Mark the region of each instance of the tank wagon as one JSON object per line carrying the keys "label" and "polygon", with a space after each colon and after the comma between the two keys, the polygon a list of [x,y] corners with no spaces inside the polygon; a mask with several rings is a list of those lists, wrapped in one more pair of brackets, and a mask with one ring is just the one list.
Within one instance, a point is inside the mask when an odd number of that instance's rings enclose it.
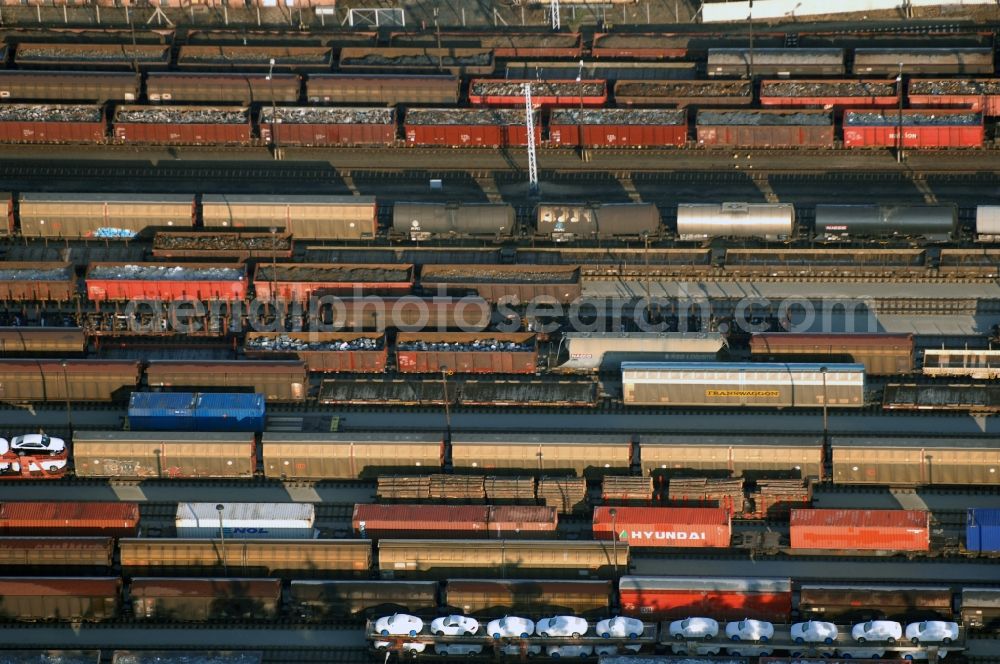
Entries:
{"label": "tank wagon", "polygon": [[777,241],[792,238],[795,232],[795,210],[791,204],[760,204],[731,202],[718,204],[679,204],[677,208],[677,233],[680,240],[702,240],[717,237],[751,237]]}
{"label": "tank wagon", "polygon": [[622,363],[622,378],[625,405],[696,406],[710,405],[810,408],[824,407],[860,408],[865,405],[864,365],[831,363],[823,366],[817,364],[745,363],[635,363]]}
{"label": "tank wagon", "polygon": [[947,242],[956,237],[959,229],[957,205],[911,205],[907,206],[851,205],[817,205],[815,211],[816,240],[849,240],[857,238],[884,237],[902,237],[920,239],[931,242]]}
{"label": "tank wagon", "polygon": [[652,204],[625,203],[619,204],[571,203],[540,203],[536,209],[535,236],[559,243],[573,242],[582,240],[638,238],[647,241],[660,235],[660,214],[658,208]]}
{"label": "tank wagon", "polygon": [[398,202],[393,205],[393,234],[417,242],[439,239],[488,239],[499,243],[511,239],[516,232],[516,222],[514,208],[508,204],[440,203]]}

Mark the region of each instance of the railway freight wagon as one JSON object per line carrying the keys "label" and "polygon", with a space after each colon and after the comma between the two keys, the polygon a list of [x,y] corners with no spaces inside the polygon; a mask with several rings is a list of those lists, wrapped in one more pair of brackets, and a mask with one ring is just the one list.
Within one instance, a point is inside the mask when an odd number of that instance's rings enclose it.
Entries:
{"label": "railway freight wagon", "polygon": [[494,52],[488,48],[417,48],[395,47],[367,47],[349,46],[341,49],[338,64],[340,71],[347,73],[360,72],[405,72],[450,73],[457,76],[490,75],[494,73],[495,67]]}
{"label": "railway freight wagon", "polygon": [[94,622],[113,619],[118,615],[122,582],[116,577],[70,578],[44,577],[0,577],[0,617],[32,621],[50,621],[54,620]]}
{"label": "railway freight wagon", "polygon": [[568,203],[540,203],[536,208],[535,237],[559,243],[604,239],[640,239],[647,243],[660,237],[660,212],[654,204],[624,203],[618,204]]}
{"label": "railway freight wagon", "polygon": [[789,528],[792,551],[806,551],[810,550],[823,551],[925,551],[930,551],[930,512],[922,510],[848,510],[826,509],[792,509]]}
{"label": "railway freight wagon", "polygon": [[274,228],[291,234],[298,240],[341,240],[352,241],[374,239],[377,232],[377,205],[374,197],[306,195],[206,194],[202,198],[202,215],[205,228]]}
{"label": "railway freight wagon", "polygon": [[376,295],[397,296],[409,294],[414,285],[414,266],[410,264],[340,263],[336,264],[318,263],[270,263],[260,262],[256,267],[253,279],[254,290],[258,300],[308,303],[311,297],[322,295]]}
{"label": "railway freight wagon", "polygon": [[839,110],[846,108],[870,108],[893,107],[898,106],[900,93],[897,84],[894,80],[872,79],[844,79],[840,80],[806,79],[793,80],[766,80],[761,82],[759,96],[761,105],[765,107],[775,106],[786,107],[818,107]]}
{"label": "railway freight wagon", "polygon": [[619,371],[623,361],[711,361],[718,360],[727,347],[727,341],[721,333],[695,332],[602,333],[580,332],[567,332],[562,335],[558,357],[566,360],[552,369],[558,372],[577,373]]}
{"label": "railway freight wagon", "polygon": [[863,365],[833,363],[823,366],[814,364],[748,363],[622,363],[623,401],[627,405],[672,406],[750,406],[819,408],[825,406],[843,408],[862,408],[865,404],[865,381]]}
{"label": "railway freight wagon", "polygon": [[443,106],[458,104],[461,85],[461,80],[458,76],[442,75],[350,74],[310,74],[306,82],[306,99],[311,103],[356,104],[376,104],[384,106],[402,106],[409,107],[422,105]]}
{"label": "railway freight wagon", "polygon": [[916,586],[864,585],[857,583],[804,583],[799,586],[798,610],[803,620],[823,620],[837,623],[846,622],[854,623],[885,618],[908,622],[932,619],[951,619],[953,611],[953,591],[948,586]]}
{"label": "railway freight wagon", "polygon": [[133,615],[140,620],[183,622],[218,620],[264,620],[277,618],[282,605],[282,581],[278,579],[226,578],[213,579],[136,577],[130,581],[128,595]]}
{"label": "railway freight wagon", "polygon": [[247,358],[264,360],[297,359],[305,362],[309,372],[324,373],[382,373],[386,370],[388,358],[388,347],[384,333],[290,332],[251,332],[246,335],[242,351]]}
{"label": "railway freight wagon", "polygon": [[435,612],[439,606],[438,596],[439,584],[435,581],[319,580],[292,580],[289,585],[289,601],[295,608],[295,614],[308,620],[321,621],[365,616],[369,617],[386,615],[396,612],[419,614]]}
{"label": "railway freight wagon", "polygon": [[138,384],[141,374],[140,363],[128,360],[26,360],[0,359],[0,401],[113,401],[134,390]]}
{"label": "railway freight wagon", "polygon": [[251,141],[252,123],[249,108],[245,106],[117,106],[112,117],[112,137],[116,142],[128,144],[163,145],[249,145]]}
{"label": "railway freight wagon", "polygon": [[987,79],[914,79],[909,82],[907,99],[912,107],[943,108],[966,108],[972,111],[981,112],[984,116],[993,117],[1000,115],[1000,79]]}
{"label": "railway freight wagon", "polygon": [[793,148],[798,147],[832,148],[834,144],[834,121],[832,112],[824,110],[712,110],[699,110],[696,117],[696,136],[698,145],[709,147]]}
{"label": "railway freight wagon", "polygon": [[208,69],[214,71],[221,69],[230,69],[244,71],[329,71],[333,58],[333,47],[327,46],[221,45],[187,44],[179,47],[177,59],[177,68],[184,70]]}
{"label": "railway freight wagon", "polygon": [[[404,113],[403,130],[406,144],[418,146],[472,147],[522,147],[527,145],[528,139],[525,114],[523,110],[495,108],[482,109],[431,108],[410,108]],[[536,144],[541,144],[541,116],[536,112],[534,119]]]}
{"label": "railway freight wagon", "polygon": [[332,147],[339,146],[391,146],[396,140],[396,110],[392,108],[342,108],[320,107],[265,107],[261,108],[258,123],[261,139],[276,146]]}
{"label": "railway freight wagon", "polygon": [[910,334],[815,334],[759,333],[752,336],[750,343],[750,351],[753,359],[768,362],[796,360],[814,362],[847,362],[863,364],[868,375],[895,375],[912,373],[914,366],[914,337]]}
{"label": "railway freight wagon", "polygon": [[892,147],[913,148],[963,148],[982,147],[984,139],[983,113],[964,110],[921,110],[907,109],[901,113],[885,110],[844,110],[843,135],[844,146],[848,148]]}
{"label": "railway freight wagon", "polygon": [[1000,350],[939,349],[932,349],[928,348],[924,352],[922,371],[923,375],[938,377],[968,377],[979,380],[992,380],[1000,377]]}
{"label": "railway freight wagon", "polygon": [[887,436],[850,436],[838,435],[831,438],[833,477],[834,483],[852,485],[917,486],[1000,486],[1000,451],[991,438],[966,438],[932,437],[911,438]]}
{"label": "railway freight wagon", "polygon": [[690,433],[686,434],[661,434],[641,435],[639,441],[640,464],[643,474],[657,478],[693,476],[704,477],[742,477],[747,479],[784,478],[823,479],[823,441],[821,437],[805,435],[745,434],[726,436]]}
{"label": "railway freight wagon", "polygon": [[559,81],[473,79],[469,84],[469,103],[474,106],[512,107],[523,108],[526,103],[525,87],[530,88],[531,102],[533,108],[570,108],[599,107],[604,105],[608,98],[607,82],[603,80],[571,80]]}
{"label": "railway freight wagon", "polygon": [[82,328],[41,328],[19,327],[0,327],[0,352],[5,357],[29,356],[34,357],[50,357],[57,356],[64,358],[83,355],[87,349],[87,336]]}
{"label": "railway freight wagon", "polygon": [[73,440],[74,469],[77,477],[135,478],[251,478],[256,470],[255,438],[252,433],[123,432],[111,431],[76,431]]}
{"label": "railway freight wagon", "polygon": [[193,195],[177,194],[86,194],[26,192],[20,194],[19,216],[21,236],[29,237],[79,239],[95,237],[102,238],[129,238],[155,227],[192,228],[196,216],[195,201]]}
{"label": "railway freight wagon", "polygon": [[392,232],[396,235],[417,242],[438,239],[459,239],[474,238],[500,242],[511,239],[517,230],[514,208],[510,204],[472,203],[448,203],[398,202],[393,205]]}
{"label": "railway freight wagon", "polygon": [[569,614],[587,618],[602,618],[608,614],[613,582],[605,580],[502,580],[484,579],[449,579],[445,585],[443,605],[469,615],[490,617],[507,613],[534,618],[555,614]]}
{"label": "railway freight wagon", "polygon": [[753,86],[747,81],[704,81],[620,80],[614,86],[615,102],[619,107],[671,106],[675,105],[680,109],[688,108],[749,106],[753,103]]}
{"label": "railway freight wagon", "polygon": [[440,472],[444,462],[444,439],[442,434],[393,432],[373,433],[331,433],[323,434],[277,433],[268,432],[263,435],[263,465],[265,477],[272,479],[369,479],[382,475],[396,473]]}
{"label": "railway freight wagon", "polygon": [[791,578],[714,578],[654,576],[623,576],[619,582],[620,607],[625,615],[645,620],[674,620],[696,615],[711,616],[719,620],[740,620],[749,616],[778,623],[787,622],[792,612],[793,588]]}
{"label": "railway freight wagon", "polygon": [[856,75],[940,74],[994,74],[994,55],[992,47],[949,47],[945,48],[855,48],[852,72]]}
{"label": "railway freight wagon", "polygon": [[94,302],[113,301],[125,302],[146,301],[209,301],[218,300],[235,301],[247,299],[247,278],[245,266],[222,266],[211,263],[95,263],[89,264],[85,278],[85,282],[88,299]]}
{"label": "railway freight wagon", "polygon": [[242,360],[205,362],[200,363],[177,360],[153,360],[148,363],[146,370],[146,381],[150,388],[165,388],[176,390],[187,388],[246,388],[255,393],[264,395],[267,402],[298,402],[306,399],[309,386],[308,373],[304,362],[291,360],[255,361]]}
{"label": "railway freight wagon", "polygon": [[31,143],[82,144],[103,143],[106,137],[103,107],[94,105],[52,104],[2,104],[0,108],[0,141],[7,143]]}
{"label": "railway freight wagon", "polygon": [[298,101],[301,81],[298,75],[277,73],[266,75],[262,73],[160,73],[152,72],[146,76],[146,95],[150,103],[166,102],[179,103],[204,102],[216,104],[236,104],[249,107],[254,104],[293,104]]}
{"label": "railway freight wagon", "polygon": [[0,72],[0,97],[5,103],[9,101],[60,102],[85,102],[102,104],[113,101],[135,102],[139,97],[141,90],[141,79],[133,73],[78,71],[49,71],[7,70]]}
{"label": "railway freight wagon", "polygon": [[796,76],[841,75],[845,73],[845,50],[837,48],[760,48],[752,50],[741,48],[709,48],[707,56],[707,73],[709,77],[737,77],[759,75],[786,77]]}
{"label": "railway freight wagon", "polygon": [[678,204],[677,209],[677,235],[681,241],[704,240],[717,237],[748,238],[761,238],[771,241],[785,240],[793,237],[795,232],[795,209],[791,204],[760,204],[736,202],[727,202],[719,204]]}
{"label": "railway freight wagon", "polygon": [[455,433],[451,439],[451,459],[454,470],[458,473],[520,474],[524,473],[540,475],[571,475],[594,478],[610,474],[627,474],[631,464],[632,452],[631,435],[580,434],[576,435],[552,434],[491,434]]}
{"label": "railway freight wagon", "polygon": [[957,237],[960,229],[957,206],[953,204],[935,205],[832,205],[823,204],[815,206],[815,236],[816,240],[845,241],[867,238],[907,238],[933,242],[947,242]]}
{"label": "railway freight wagon", "polygon": [[449,373],[523,374],[535,374],[538,370],[538,351],[536,335],[532,333],[409,333],[401,332],[397,334],[396,347],[397,370],[401,373],[428,373],[439,374],[445,371]]}

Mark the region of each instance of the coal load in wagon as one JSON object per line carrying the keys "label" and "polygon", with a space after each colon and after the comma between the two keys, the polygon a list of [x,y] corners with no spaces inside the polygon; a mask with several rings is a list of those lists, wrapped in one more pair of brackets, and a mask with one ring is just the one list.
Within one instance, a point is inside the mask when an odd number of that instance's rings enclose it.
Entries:
{"label": "coal load in wagon", "polygon": [[925,113],[905,112],[900,119],[899,113],[887,112],[863,112],[857,111],[846,114],[845,124],[860,126],[878,126],[895,127],[900,125],[907,126],[976,126],[982,124],[982,114],[973,112],[961,113],[945,113],[931,112]]}
{"label": "coal load in wagon", "polygon": [[18,44],[16,59],[23,62],[38,61],[54,61],[77,62],[83,61],[98,62],[135,62],[144,63],[165,61],[169,46],[151,45],[141,45],[137,46],[96,44],[92,45],[72,44],[63,45],[57,44]]}
{"label": "coal load in wagon", "polygon": [[224,251],[257,250],[289,250],[291,246],[291,240],[289,236],[283,235],[272,236],[263,234],[256,236],[229,234],[186,234],[158,233],[154,239],[154,249],[169,250],[201,250]]}
{"label": "coal load in wagon", "polygon": [[767,113],[748,111],[700,111],[697,117],[697,124],[713,126],[719,125],[742,126],[791,126],[795,125],[812,126],[827,126],[833,124],[831,113],[812,113],[791,111],[787,112]]}
{"label": "coal load in wagon", "polygon": [[896,84],[891,81],[878,82],[872,81],[776,81],[767,83],[766,90],[767,96],[778,97],[887,97],[896,95]]}
{"label": "coal load in wagon", "polygon": [[276,117],[277,123],[300,124],[370,124],[385,125],[394,123],[394,109],[388,108],[335,108],[313,107],[286,107],[272,108],[264,107],[261,112],[261,123],[272,123]]}
{"label": "coal load in wagon", "polygon": [[480,53],[464,54],[460,55],[448,54],[425,53],[390,55],[373,52],[341,58],[341,64],[346,65],[434,68],[449,66],[467,67],[472,66],[488,66],[493,62],[490,51],[485,51]]}
{"label": "coal load in wagon", "polygon": [[152,107],[145,108],[120,109],[116,116],[116,121],[122,123],[163,124],[244,124],[249,121],[246,109],[235,110],[231,109],[203,108],[188,107],[181,109],[176,109],[168,107]]}
{"label": "coal load in wagon", "polygon": [[912,80],[909,87],[910,94],[919,95],[995,95],[1000,94],[1000,79],[972,80],[932,79],[934,80]]}
{"label": "coal load in wagon", "polygon": [[737,81],[678,81],[674,82],[658,81],[654,82],[628,81],[623,81],[616,86],[615,91],[616,96],[655,97],[712,97],[751,96],[752,87],[749,82]]}
{"label": "coal load in wagon", "polygon": [[406,113],[406,123],[413,125],[465,125],[488,126],[522,126],[526,124],[524,110],[506,109],[409,109]]}
{"label": "coal load in wagon", "polygon": [[567,109],[552,112],[550,125],[602,125],[606,124],[638,126],[685,125],[687,116],[685,111],[676,109]]}
{"label": "coal load in wagon", "polygon": [[574,270],[518,272],[511,272],[499,270],[493,270],[488,266],[482,265],[473,267],[469,270],[441,267],[433,270],[433,282],[482,283],[576,283],[578,274]]}
{"label": "coal load in wagon", "polygon": [[31,122],[102,122],[102,107],[90,105],[48,105],[26,104],[5,104],[0,106],[0,121]]}
{"label": "coal load in wagon", "polygon": [[127,280],[180,281],[207,281],[240,280],[243,276],[243,268],[194,268],[179,266],[140,265],[115,265],[111,266],[94,266],[87,276],[92,279]]}

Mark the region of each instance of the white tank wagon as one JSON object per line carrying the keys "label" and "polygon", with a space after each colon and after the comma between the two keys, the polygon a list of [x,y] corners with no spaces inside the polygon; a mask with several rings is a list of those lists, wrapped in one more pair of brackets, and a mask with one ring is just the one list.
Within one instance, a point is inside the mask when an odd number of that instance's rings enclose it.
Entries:
{"label": "white tank wagon", "polygon": [[842,408],[862,408],[865,404],[865,374],[863,365],[832,363],[823,365],[817,364],[686,362],[680,363],[626,363],[622,364],[623,399],[626,405],[724,407],[755,406],[785,408],[818,408],[824,406]]}
{"label": "white tank wagon", "polygon": [[795,225],[795,211],[793,205],[784,203],[775,204],[767,203],[761,204],[737,202],[726,202],[719,204],[679,204],[677,210],[677,234],[681,241],[702,240],[718,237],[743,238],[755,238],[773,241],[787,240],[794,235]]}
{"label": "white tank wagon", "polygon": [[564,333],[558,357],[566,361],[553,369],[560,372],[591,372],[619,370],[623,361],[712,361],[720,359],[720,355],[728,346],[725,337],[719,333],[684,332],[666,333],[647,332],[631,333]]}
{"label": "white tank wagon", "polygon": [[509,204],[447,203],[449,204],[400,202],[393,205],[393,233],[408,237],[412,241],[425,241],[433,239],[478,238],[500,241],[511,238],[515,231],[515,211]]}

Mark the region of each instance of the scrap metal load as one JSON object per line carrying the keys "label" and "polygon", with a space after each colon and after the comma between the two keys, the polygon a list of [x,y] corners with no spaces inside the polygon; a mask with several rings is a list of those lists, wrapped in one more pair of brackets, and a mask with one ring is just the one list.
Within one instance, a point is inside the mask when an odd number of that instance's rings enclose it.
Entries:
{"label": "scrap metal load", "polygon": [[1,104],[0,109],[0,121],[21,122],[86,122],[90,123],[101,122],[103,114],[100,106],[61,104],[46,104],[42,105],[30,104]]}
{"label": "scrap metal load", "polygon": [[914,107],[940,107],[967,108],[972,111],[982,112],[987,116],[993,117],[1000,114],[1000,79],[914,79],[909,82],[908,95],[910,105]]}
{"label": "scrap metal load", "polygon": [[855,108],[892,106],[898,103],[900,93],[894,80],[774,80],[762,82],[760,88],[760,102],[762,106],[820,106],[828,108],[836,108],[851,107]]}
{"label": "scrap metal load", "polygon": [[[844,112],[843,131],[845,147],[899,147],[901,142],[903,148],[933,148],[982,147],[984,139],[983,113],[964,110],[922,110],[906,109],[901,112],[893,111],[877,111],[849,110]],[[903,128],[901,140],[899,127]]]}
{"label": "scrap metal load", "polygon": [[85,278],[87,297],[96,302],[109,301],[148,300],[181,301],[244,300],[247,293],[246,267],[221,267],[209,264],[190,264],[166,265],[151,263],[139,264],[117,263],[91,263]]}
{"label": "scrap metal load", "polygon": [[284,352],[313,351],[372,351],[384,348],[384,335],[372,336],[365,336],[357,335],[357,338],[343,338],[330,340],[312,339],[308,333],[293,337],[288,334],[276,333],[277,336],[269,336],[265,334],[249,335],[244,345],[244,350],[249,351]]}
{"label": "scrap metal load", "polygon": [[445,70],[456,75],[488,75],[493,73],[495,66],[494,55],[492,49],[473,48],[397,48],[346,47],[340,50],[339,68],[344,71],[403,70]]}
{"label": "scrap metal load", "polygon": [[291,47],[227,45],[223,46],[209,45],[185,45],[180,47],[177,63],[178,68],[189,68],[209,65],[214,68],[223,67],[266,70],[272,67],[281,70],[328,70],[332,61],[333,49],[327,46],[295,46]]}
{"label": "scrap metal load", "polygon": [[411,125],[480,125],[525,126],[525,115],[522,110],[506,109],[460,109],[441,108],[437,109],[409,109],[406,113],[406,124]]}
{"label": "scrap metal load", "polygon": [[[446,108],[414,109],[406,110],[403,128],[406,142],[411,145],[441,145],[449,147],[484,147],[525,146],[528,142],[525,111],[516,109],[454,109]],[[540,114],[535,111],[535,143],[541,144],[541,131]]]}
{"label": "scrap metal load", "polygon": [[15,63],[20,66],[29,67],[35,66],[46,67],[70,65],[122,69],[133,68],[137,63],[146,68],[153,66],[166,68],[170,60],[170,46],[158,44],[98,44],[68,43],[33,44],[22,43],[17,45]]}
{"label": "scrap metal load", "polygon": [[831,110],[699,110],[696,119],[697,144],[707,146],[746,147],[768,148],[773,147],[834,147],[834,120]]}
{"label": "scrap metal load", "polygon": [[411,290],[414,282],[412,265],[349,264],[310,264],[306,263],[266,264],[262,263],[257,266],[254,276],[254,287],[258,298],[263,299],[279,298],[286,301],[306,301],[315,295],[386,294],[406,294]]}
{"label": "scrap metal load", "polygon": [[94,264],[88,273],[88,277],[94,279],[119,280],[185,281],[240,280],[244,275],[244,270],[240,268],[177,266],[164,266],[152,264]]}
{"label": "scrap metal load", "polygon": [[603,106],[607,100],[607,81],[572,81],[498,80],[472,80],[469,89],[469,102],[473,105],[502,106],[523,106],[525,102],[525,85],[530,87],[532,103],[534,107]]}
{"label": "scrap metal load", "polygon": [[52,262],[4,262],[0,267],[0,299],[17,302],[30,301],[52,301],[65,302],[71,300],[76,294],[76,278],[74,266],[70,263]]}
{"label": "scrap metal load", "polygon": [[99,143],[104,141],[106,132],[102,107],[90,105],[54,104],[37,105],[33,104],[1,104],[0,109],[0,141],[11,143]]}
{"label": "scrap metal load", "polygon": [[115,114],[115,122],[142,123],[197,124],[230,124],[245,123],[247,119],[247,109],[223,108],[179,107],[124,107]]}
{"label": "scrap metal load", "polygon": [[750,105],[753,100],[753,85],[745,81],[651,81],[621,80],[616,83],[614,90],[616,103],[622,106],[630,106],[675,104],[682,107],[690,105],[697,106],[715,106]]}
{"label": "scrap metal load", "polygon": [[438,373],[445,371],[456,373],[535,373],[537,369],[538,353],[535,334],[524,333],[399,333],[396,346],[398,369],[401,373]]}
{"label": "scrap metal load", "polygon": [[119,106],[116,111],[113,120],[113,135],[116,140],[129,143],[168,144],[233,144],[244,145],[250,143],[251,129],[249,109],[245,107],[150,106]]}
{"label": "scrap metal load", "polygon": [[606,147],[683,146],[687,141],[687,115],[684,110],[662,109],[565,109],[552,112],[549,124],[549,136],[552,144],[591,147]]}
{"label": "scrap metal load", "polygon": [[315,107],[279,107],[275,108],[264,106],[261,111],[261,121],[268,123],[313,124],[394,124],[395,110],[390,108],[337,108]]}
{"label": "scrap metal load", "polygon": [[273,107],[263,106],[260,113],[259,122],[262,139],[286,145],[320,146],[329,145],[390,145],[396,140],[396,110],[391,108],[335,108],[313,107]]}

